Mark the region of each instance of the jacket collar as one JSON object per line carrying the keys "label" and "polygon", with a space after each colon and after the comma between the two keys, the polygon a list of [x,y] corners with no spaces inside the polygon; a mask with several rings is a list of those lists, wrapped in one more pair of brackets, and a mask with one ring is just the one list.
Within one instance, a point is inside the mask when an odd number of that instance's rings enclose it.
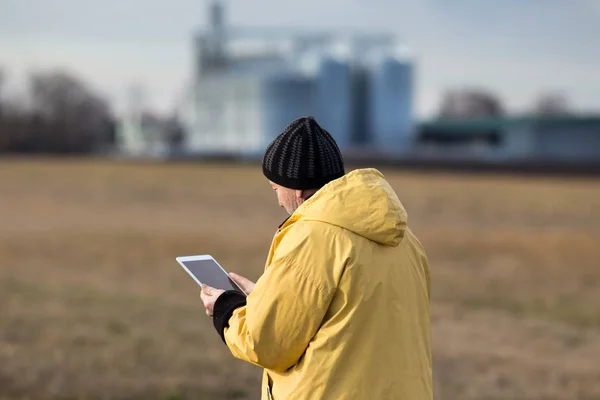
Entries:
{"label": "jacket collar", "polygon": [[284,219],[283,222],[278,226],[278,230],[281,229],[282,226],[288,221],[291,216],[291,215]]}

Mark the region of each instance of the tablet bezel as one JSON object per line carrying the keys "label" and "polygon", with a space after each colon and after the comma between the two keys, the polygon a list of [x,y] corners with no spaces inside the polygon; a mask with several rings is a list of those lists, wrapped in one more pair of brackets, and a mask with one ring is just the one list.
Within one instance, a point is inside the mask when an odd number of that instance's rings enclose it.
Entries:
{"label": "tablet bezel", "polygon": [[176,257],[176,260],[183,268],[192,278],[197,284],[201,286],[202,284],[192,272],[186,267],[185,262],[188,261],[196,261],[211,260],[222,270],[224,274],[226,274],[240,291],[246,296],[248,295],[233,279],[222,266],[218,263],[214,257],[208,254],[204,254],[206,255],[202,255],[182,256]]}

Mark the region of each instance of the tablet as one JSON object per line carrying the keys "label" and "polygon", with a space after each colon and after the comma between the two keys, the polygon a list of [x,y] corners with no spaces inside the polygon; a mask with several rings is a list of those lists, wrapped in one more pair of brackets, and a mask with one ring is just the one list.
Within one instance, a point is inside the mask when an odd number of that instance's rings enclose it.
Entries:
{"label": "tablet", "polygon": [[221,267],[211,255],[198,255],[194,256],[184,256],[176,257],[176,260],[184,269],[199,285],[205,284],[217,289],[228,290],[235,290],[245,295],[247,295],[230,277],[226,271]]}

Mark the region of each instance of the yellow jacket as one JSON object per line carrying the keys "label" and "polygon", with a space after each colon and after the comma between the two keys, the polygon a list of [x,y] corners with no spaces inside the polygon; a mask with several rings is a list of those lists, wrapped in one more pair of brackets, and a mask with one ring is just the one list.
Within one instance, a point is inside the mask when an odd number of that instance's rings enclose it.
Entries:
{"label": "yellow jacket", "polygon": [[300,206],[280,228],[274,237],[264,273],[247,299],[247,304],[234,312],[224,333],[226,344],[235,357],[264,368],[262,399],[291,400],[377,399],[412,400],[432,399],[432,374],[430,320],[430,282],[428,262],[423,247],[407,226],[407,214],[398,198],[381,173],[373,168],[353,171],[325,186]]}

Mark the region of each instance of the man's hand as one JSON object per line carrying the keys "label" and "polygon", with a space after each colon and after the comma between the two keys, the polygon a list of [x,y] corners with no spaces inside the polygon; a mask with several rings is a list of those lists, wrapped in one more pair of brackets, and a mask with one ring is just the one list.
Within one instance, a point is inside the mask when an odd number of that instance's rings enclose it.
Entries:
{"label": "man's hand", "polygon": [[203,284],[202,286],[201,297],[205,307],[206,313],[209,317],[213,316],[214,305],[219,296],[224,292],[224,290],[216,289],[207,285]]}
{"label": "man's hand", "polygon": [[[201,298],[205,306],[206,314],[212,318],[214,310],[214,305],[219,296],[225,291],[223,290],[217,289],[204,284],[202,284]],[[230,277],[240,286],[245,293],[249,295],[253,291],[255,284],[251,281],[246,278],[234,273],[229,273]]]}
{"label": "man's hand", "polygon": [[255,286],[255,283],[246,278],[234,273],[229,273],[230,277],[241,287],[244,292],[248,295],[252,292]]}

